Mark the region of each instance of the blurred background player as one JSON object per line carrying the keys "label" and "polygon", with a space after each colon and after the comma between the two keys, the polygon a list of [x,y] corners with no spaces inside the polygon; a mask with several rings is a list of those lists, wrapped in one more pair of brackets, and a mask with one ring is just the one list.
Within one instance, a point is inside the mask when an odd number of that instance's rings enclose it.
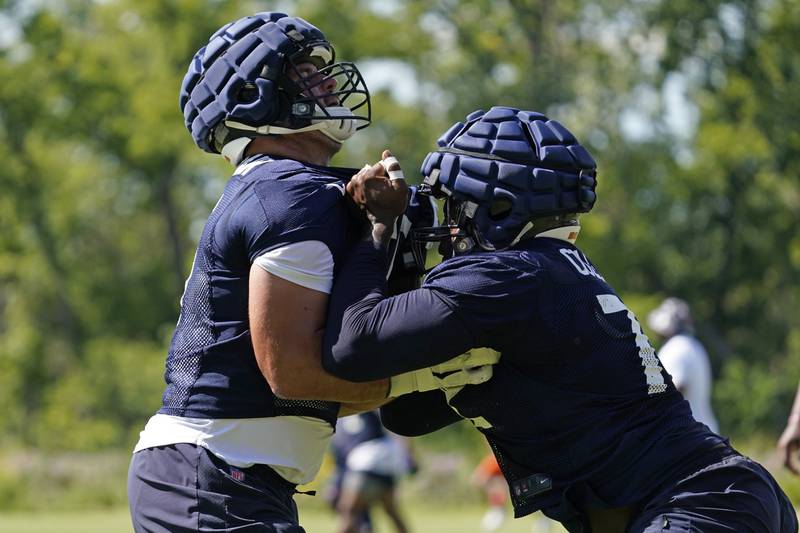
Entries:
{"label": "blurred background player", "polygon": [[[481,489],[485,497],[488,508],[481,519],[481,526],[484,531],[495,531],[499,529],[505,524],[508,513],[509,487],[500,467],[494,454],[490,451],[479,463],[473,472],[471,480],[473,484]],[[551,527],[554,522],[538,511],[533,516],[533,533],[546,533],[552,530]]]}
{"label": "blurred background player", "polygon": [[473,472],[472,477],[473,484],[480,488],[486,496],[488,508],[481,521],[481,527],[486,531],[494,531],[500,528],[505,521],[507,512],[506,507],[508,499],[508,485],[493,453],[489,453],[482,459]]}
{"label": "blurred background player", "polygon": [[657,353],[663,367],[671,376],[675,386],[689,403],[695,419],[705,424],[714,432],[719,432],[718,424],[711,405],[712,381],[711,368],[706,350],[694,334],[694,327],[690,307],[684,300],[670,296],[648,315],[648,325],[663,343]]}
{"label": "blurred background player", "polygon": [[398,533],[407,533],[409,530],[400,510],[397,497],[397,487],[399,479],[408,473],[417,470],[408,444],[398,436],[393,436],[383,427],[377,412],[371,411],[339,419],[332,442],[332,448],[336,469],[330,488],[329,501],[341,516],[337,531],[341,533],[372,533],[374,529],[371,509],[379,505],[387,515]]}

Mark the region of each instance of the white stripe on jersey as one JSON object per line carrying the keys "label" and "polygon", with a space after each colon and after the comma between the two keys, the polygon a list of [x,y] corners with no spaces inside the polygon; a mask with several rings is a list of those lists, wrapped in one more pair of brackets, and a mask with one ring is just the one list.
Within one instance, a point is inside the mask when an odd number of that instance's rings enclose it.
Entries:
{"label": "white stripe on jersey", "polygon": [[332,187],[338,190],[339,193],[343,196],[345,196],[345,185],[342,183],[331,183],[326,185],[328,188]]}
{"label": "white stripe on jersey", "polygon": [[249,172],[253,169],[261,165],[272,161],[272,159],[268,157],[263,157],[238,166],[234,171],[234,175],[243,175]]}

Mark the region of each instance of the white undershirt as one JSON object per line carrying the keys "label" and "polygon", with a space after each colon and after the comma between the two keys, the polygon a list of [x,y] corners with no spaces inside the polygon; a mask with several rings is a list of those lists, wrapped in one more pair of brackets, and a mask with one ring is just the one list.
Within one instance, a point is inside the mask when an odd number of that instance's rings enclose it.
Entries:
{"label": "white undershirt", "polygon": [[333,260],[331,252],[322,241],[303,241],[268,251],[255,259],[254,263],[274,275],[304,287],[328,294],[331,292],[333,280]]}
{"label": "white undershirt", "polygon": [[664,368],[672,377],[675,386],[681,390],[684,397],[689,403],[695,419],[705,424],[713,431],[718,432],[718,424],[713,412],[710,401],[711,393],[711,372],[707,354],[701,343],[691,336],[678,334],[672,337],[661,347],[658,356]]}
{"label": "white undershirt", "polygon": [[[234,419],[204,419],[155,414],[147,423],[133,452],[153,447],[181,443],[191,443],[204,447],[229,464],[242,468],[258,464],[269,465],[288,481],[298,484],[308,483],[316,477],[334,429],[325,421],[312,417],[292,416]],[[255,264],[274,275],[308,288],[330,294],[333,280],[333,263],[332,254],[325,244],[319,241],[303,241],[272,250],[256,258]]]}

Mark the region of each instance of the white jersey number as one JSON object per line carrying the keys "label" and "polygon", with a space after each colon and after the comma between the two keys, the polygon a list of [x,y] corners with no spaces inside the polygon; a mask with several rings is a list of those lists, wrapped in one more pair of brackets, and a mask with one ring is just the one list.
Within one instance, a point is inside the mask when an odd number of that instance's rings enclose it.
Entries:
{"label": "white jersey number", "polygon": [[639,323],[635,316],[616,295],[610,294],[596,295],[604,314],[610,314],[620,312],[626,312],[631,324],[631,329],[635,336],[635,341],[638,348],[648,388],[648,394],[655,394],[662,393],[666,390],[666,386],[662,372],[663,370],[657,357],[655,351],[650,344]]}

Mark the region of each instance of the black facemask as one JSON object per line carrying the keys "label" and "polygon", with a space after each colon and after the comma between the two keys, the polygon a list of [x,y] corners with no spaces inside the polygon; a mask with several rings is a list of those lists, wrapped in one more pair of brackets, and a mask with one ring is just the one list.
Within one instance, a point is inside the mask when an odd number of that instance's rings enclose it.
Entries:
{"label": "black facemask", "polygon": [[425,248],[432,243],[438,243],[438,252],[446,259],[470,251],[474,246],[475,241],[471,238],[468,228],[470,224],[466,213],[465,203],[447,197],[444,206],[444,216],[446,223],[438,226],[424,227],[412,229],[411,234],[413,255],[418,268],[424,270]]}

